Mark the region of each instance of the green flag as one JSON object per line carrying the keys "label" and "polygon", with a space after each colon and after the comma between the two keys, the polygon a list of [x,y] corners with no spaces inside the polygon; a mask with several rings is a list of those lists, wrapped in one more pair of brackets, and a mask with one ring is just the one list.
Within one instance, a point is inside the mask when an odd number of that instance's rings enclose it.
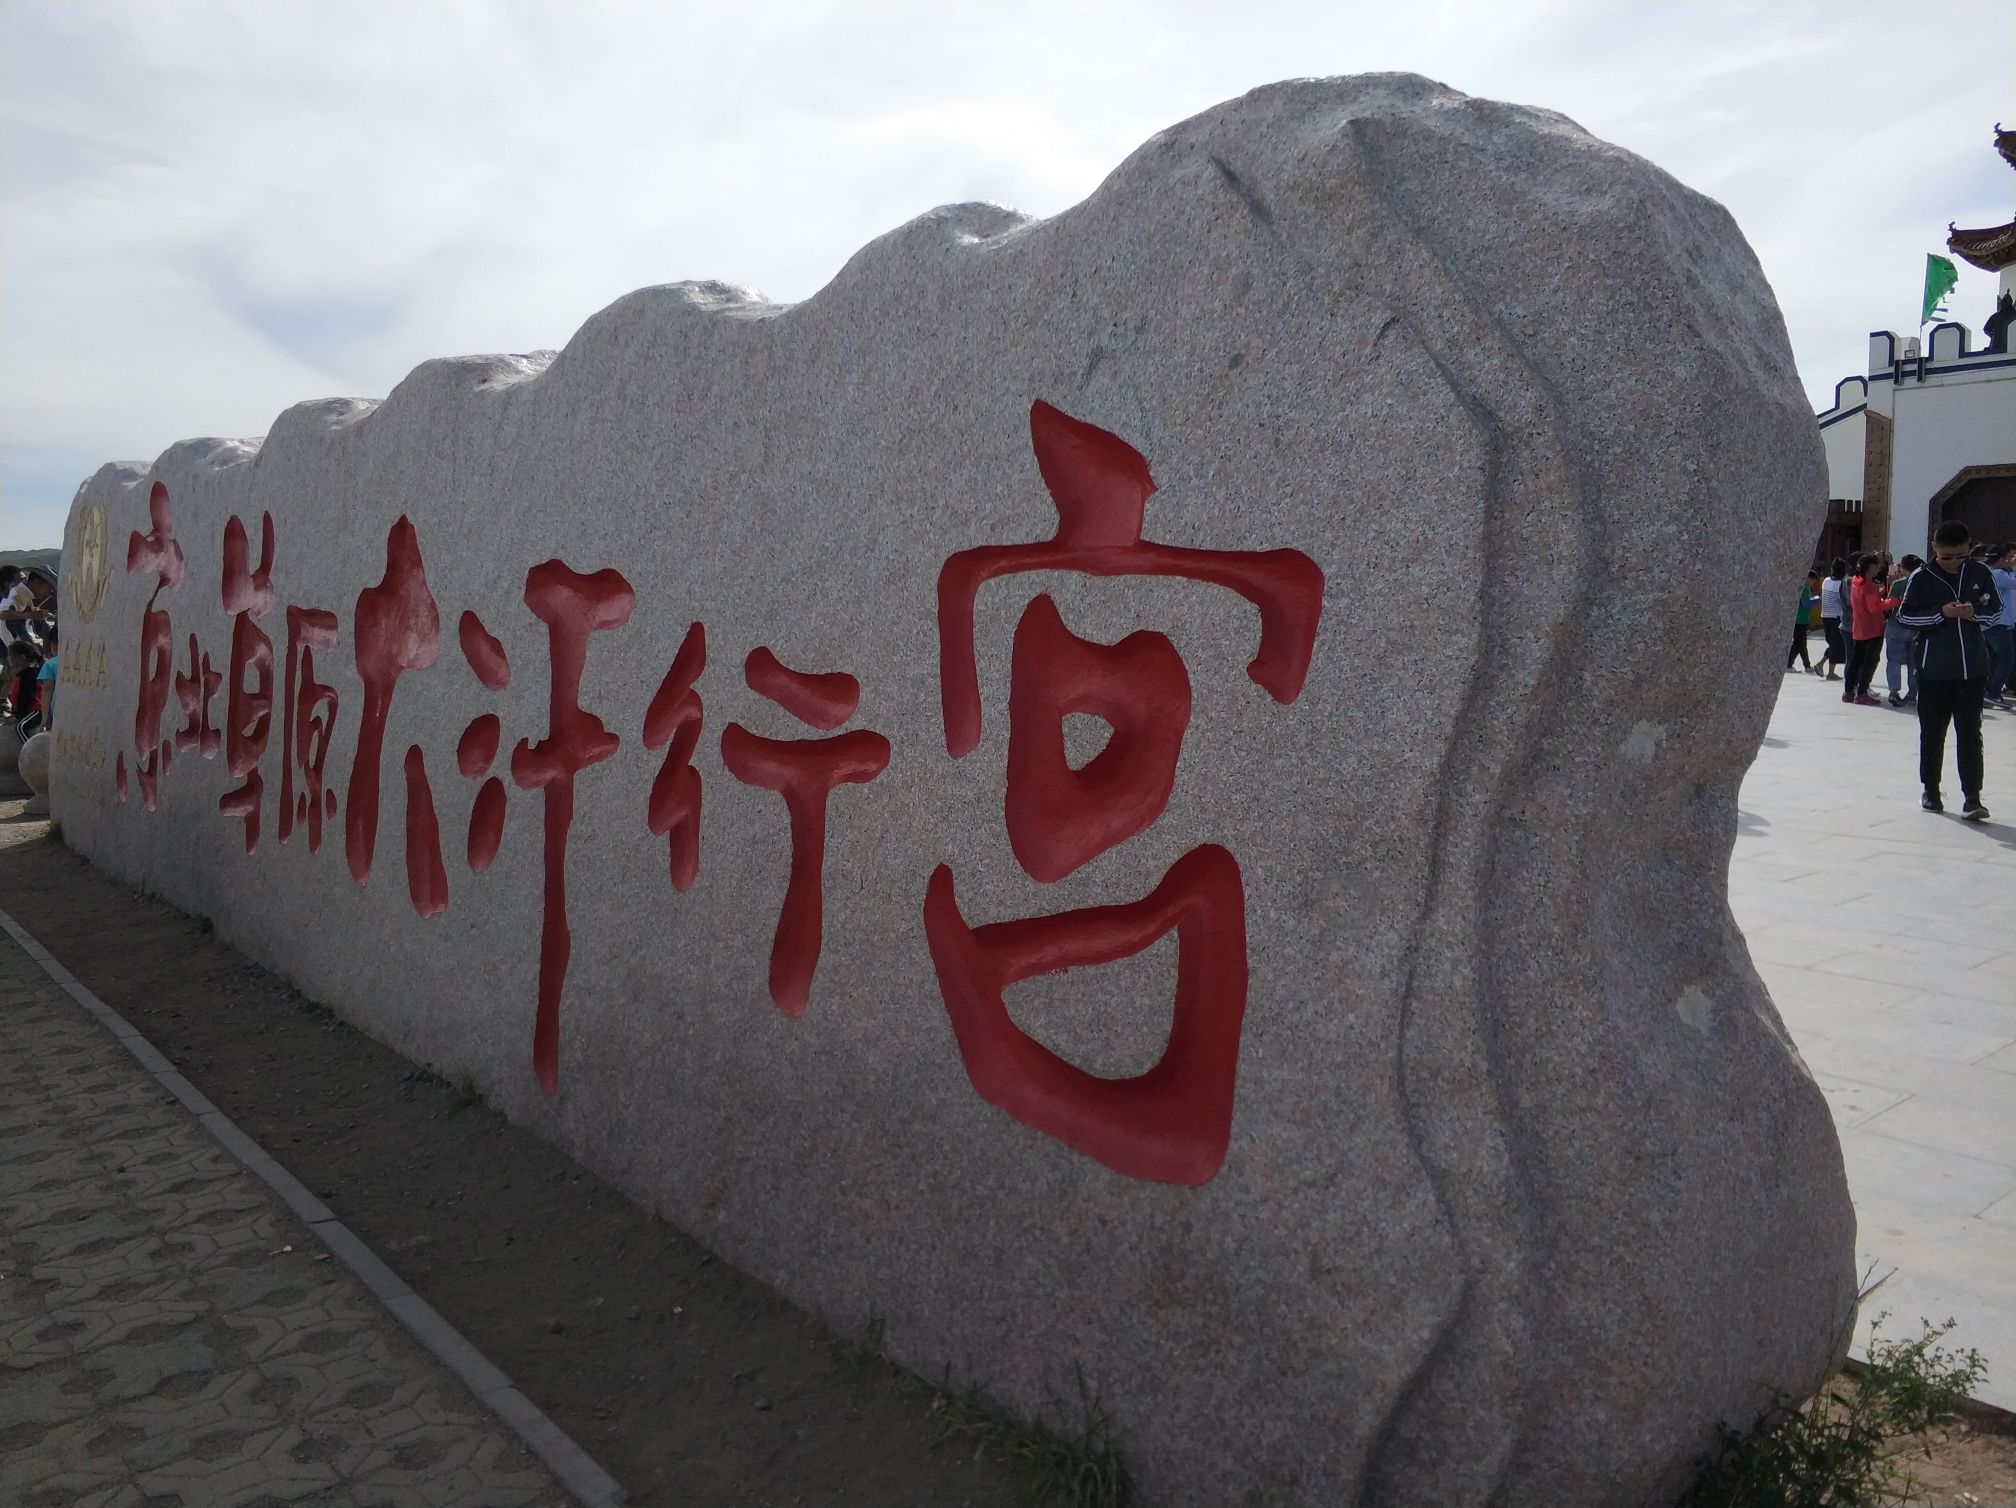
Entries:
{"label": "green flag", "polygon": [[1945,301],[1957,282],[1957,269],[1949,258],[1927,253],[1921,315],[1921,326],[1935,317],[1946,314]]}

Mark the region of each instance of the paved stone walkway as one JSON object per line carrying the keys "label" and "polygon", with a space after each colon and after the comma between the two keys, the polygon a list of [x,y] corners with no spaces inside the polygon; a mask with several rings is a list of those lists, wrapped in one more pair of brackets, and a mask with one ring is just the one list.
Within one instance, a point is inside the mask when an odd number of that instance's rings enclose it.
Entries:
{"label": "paved stone walkway", "polygon": [[1896,1270],[1863,1313],[1892,1312],[1885,1334],[1915,1336],[1920,1318],[1959,1320],[1951,1343],[1981,1349],[1991,1365],[1983,1400],[2016,1410],[2016,715],[1990,712],[1984,732],[1991,824],[1962,823],[1949,746],[1945,817],[1918,810],[1915,717],[1908,711],[1842,705],[1837,684],[1800,674],[1786,677],[1768,738],[1741,791],[1739,835],[1730,873],[1731,903],[1760,971],[1798,1047],[1833,1107],[1859,1220],[1860,1257],[1880,1274]]}
{"label": "paved stone walkway", "polygon": [[533,1457],[346,1272],[284,1207],[10,941],[0,936],[0,1504],[8,1508],[274,1508],[281,1503],[353,1508],[557,1508],[569,1502]]}

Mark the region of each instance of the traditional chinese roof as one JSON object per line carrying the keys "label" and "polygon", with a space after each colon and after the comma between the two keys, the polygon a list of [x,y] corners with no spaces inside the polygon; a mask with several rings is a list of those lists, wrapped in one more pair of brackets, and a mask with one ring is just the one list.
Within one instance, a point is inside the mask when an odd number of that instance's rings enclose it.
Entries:
{"label": "traditional chinese roof", "polygon": [[1976,229],[1956,229],[1949,223],[1948,248],[1956,255],[1984,271],[1997,272],[2016,263],[2016,220],[2000,226]]}
{"label": "traditional chinese roof", "polygon": [[[2016,220],[2000,226],[1975,229],[1957,229],[1949,222],[1948,248],[1962,259],[1985,271],[1998,272],[2016,263]],[[1998,152],[2012,168],[2016,168],[2016,131],[2007,130],[1998,122],[1995,128],[1995,145]]]}

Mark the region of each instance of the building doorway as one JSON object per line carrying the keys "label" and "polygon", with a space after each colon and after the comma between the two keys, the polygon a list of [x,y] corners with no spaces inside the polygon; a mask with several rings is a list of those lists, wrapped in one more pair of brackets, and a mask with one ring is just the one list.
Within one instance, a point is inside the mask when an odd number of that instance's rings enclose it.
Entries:
{"label": "building doorway", "polygon": [[1931,499],[1928,509],[1927,538],[1942,523],[1956,518],[1966,524],[1976,542],[1998,542],[2016,540],[2016,464],[1994,464],[1963,468]]}
{"label": "building doorway", "polygon": [[1863,524],[1862,500],[1858,499],[1829,499],[1825,522],[1815,549],[1814,563],[1824,576],[1834,558],[1840,558],[1852,564],[1854,556],[1862,550]]}

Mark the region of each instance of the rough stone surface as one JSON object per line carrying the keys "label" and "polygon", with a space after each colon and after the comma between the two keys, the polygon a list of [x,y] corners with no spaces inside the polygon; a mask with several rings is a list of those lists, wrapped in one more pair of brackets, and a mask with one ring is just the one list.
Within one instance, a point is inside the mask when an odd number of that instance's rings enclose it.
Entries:
{"label": "rough stone surface", "polygon": [[[1562,118],[1386,76],[1275,85],[1157,135],[1078,207],[1042,223],[987,205],[937,209],[868,246],[816,298],[787,309],[717,283],[644,289],[595,316],[561,354],[429,362],[379,404],[333,399],[286,411],[263,442],[188,441],[144,472],[107,467],[79,493],[72,532],[106,509],[113,577],[97,615],[108,689],[65,686],[58,812],[66,838],[113,872],[166,895],[405,1053],[461,1077],[757,1274],[850,1329],[877,1312],[899,1360],[975,1380],[1023,1410],[1073,1395],[1076,1366],[1112,1409],[1152,1504],[1651,1504],[1670,1500],[1717,1423],[1820,1379],[1847,1340],[1854,1224],[1826,1105],[1786,1040],[1725,904],[1737,785],[1759,744],[1777,682],[1785,585],[1803,559],[1825,471],[1770,290],[1725,211]],[[924,935],[926,883],[946,863],[972,924],[1139,900],[1200,845],[1222,845],[1240,867],[1249,984],[1228,1149],[1201,1185],[1131,1177],[991,1104],[968,1080]],[[191,632],[230,682],[219,548],[228,517],[274,519],[276,602],[335,611],[341,638],[315,665],[341,699],[329,772],[342,803],[319,855],[273,831],[281,742],[276,705],[257,850],[217,802],[238,783],[194,741],[163,775],[152,814],[133,781],[141,622],[156,575],[116,569],[163,483],[188,570],[159,596],[185,674]],[[975,626],[984,727],[971,754],[947,755],[936,587],[956,551],[1050,538],[1058,519],[1032,456],[1028,414],[1037,399],[1124,438],[1154,470],[1146,537],[1200,550],[1305,552],[1327,582],[1306,683],[1284,702],[1247,675],[1259,622],[1234,592],[1190,581],[1045,572],[984,587]],[[1160,819],[1051,884],[1019,865],[1003,817],[1010,728],[1040,723],[1021,694],[1070,657],[1033,656],[1010,718],[1010,646],[1039,591],[1088,639],[1166,633],[1186,666],[1193,711]],[[522,599],[529,567],[556,555],[581,571],[617,567],[637,591],[628,625],[591,636],[581,699],[621,744],[578,778],[567,879],[571,932],[555,1095],[543,1094],[530,1055],[542,923],[542,797],[513,783],[495,865],[470,874],[456,740],[479,713],[502,715],[503,751],[548,729],[547,639]],[[889,738],[887,770],[834,791],[825,845],[823,950],[802,1016],[771,1004],[770,947],[792,852],[783,800],[723,767],[722,729],[819,736],[743,684],[743,658],[763,646],[792,668],[859,677],[858,729]],[[374,867],[360,888],[344,862],[361,701],[351,631],[401,515],[413,524],[442,626],[438,660],[400,680],[390,711]],[[1020,1027],[1094,1075],[1136,1075],[1158,1059],[1170,1029],[1177,949],[1167,938],[1126,961],[1027,980],[1010,997]],[[698,882],[679,893],[646,812],[664,752],[643,747],[646,709],[695,621],[707,634]],[[406,864],[407,748],[423,749],[445,848],[446,911],[417,916]],[[506,644],[509,688],[486,691],[456,646],[469,608]],[[980,1063],[990,1094],[1012,1099],[1017,1075],[998,1055]],[[284,616],[263,618],[284,680]]]}
{"label": "rough stone surface", "polygon": [[35,796],[46,796],[49,792],[52,737],[48,732],[37,732],[19,745],[16,772]]}

